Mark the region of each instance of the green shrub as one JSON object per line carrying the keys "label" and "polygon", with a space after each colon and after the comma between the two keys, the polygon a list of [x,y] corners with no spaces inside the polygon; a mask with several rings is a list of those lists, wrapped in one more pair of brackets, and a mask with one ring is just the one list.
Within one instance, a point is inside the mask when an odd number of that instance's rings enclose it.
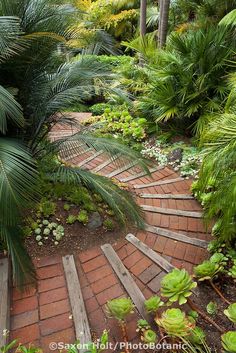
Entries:
{"label": "green shrub", "polygon": [[110,219],[106,219],[103,221],[103,225],[107,230],[111,231],[113,230],[115,226],[112,220]]}
{"label": "green shrub", "polygon": [[38,209],[41,214],[45,217],[48,217],[55,214],[56,210],[56,204],[53,202],[44,198],[43,198],[38,206]]}
{"label": "green shrub", "polygon": [[84,224],[85,225],[87,224],[89,219],[88,214],[86,210],[81,210],[78,215],[77,218],[77,219],[79,222]]}

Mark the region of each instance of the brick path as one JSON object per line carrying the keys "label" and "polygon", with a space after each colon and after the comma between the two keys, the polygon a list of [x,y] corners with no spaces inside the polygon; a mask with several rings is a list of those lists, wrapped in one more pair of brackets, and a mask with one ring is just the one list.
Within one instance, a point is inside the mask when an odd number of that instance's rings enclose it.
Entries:
{"label": "brick path", "polygon": [[[25,344],[31,342],[42,347],[45,353],[50,352],[49,342],[62,342],[73,343],[75,339],[75,332],[62,264],[62,259],[58,256],[39,258],[35,263],[39,279],[36,289],[31,289],[28,293],[21,294],[13,288],[11,310],[11,338],[20,338],[20,342]],[[104,306],[107,300],[128,295],[99,246],[77,255],[75,259],[91,330],[95,338],[102,333],[104,328],[110,329],[110,340],[115,342],[121,338],[119,330],[113,320],[107,317]],[[210,234],[206,233],[202,220],[198,218],[167,214],[163,214],[145,211],[145,219],[148,224],[167,230],[173,231],[178,234],[184,234],[190,240],[188,243],[176,240],[146,231],[136,231],[136,237],[175,266],[179,268],[184,268],[191,272],[194,265],[202,261],[206,256],[206,249],[191,244],[191,239],[210,240]],[[128,182],[131,191],[136,193],[137,200],[139,204],[169,209],[197,212],[201,211],[200,205],[193,199],[177,199],[143,198],[139,197],[139,193],[157,194],[190,195],[191,180],[184,180],[167,184],[138,189],[133,189],[134,185],[143,185],[157,181],[165,181],[171,179],[175,179],[179,177],[175,172],[167,167],[153,172],[151,176],[146,176],[135,178],[135,174],[140,172],[140,167],[134,167],[115,176],[117,180],[121,181],[126,178],[134,178]],[[116,252],[133,277],[146,298],[158,292],[160,288],[160,282],[165,273],[162,268],[155,263],[128,241],[124,239],[112,245]],[[136,339],[136,321],[140,314],[136,313],[129,318],[128,327],[129,338],[131,341]],[[82,167],[92,170],[109,158],[104,154],[100,155],[87,163]],[[51,138],[57,139],[71,133],[71,128],[60,126],[52,131]],[[69,162],[77,166],[94,152],[89,152],[72,158]],[[105,175],[119,168],[115,162],[108,164],[98,174]],[[79,120],[81,115],[76,115]]]}

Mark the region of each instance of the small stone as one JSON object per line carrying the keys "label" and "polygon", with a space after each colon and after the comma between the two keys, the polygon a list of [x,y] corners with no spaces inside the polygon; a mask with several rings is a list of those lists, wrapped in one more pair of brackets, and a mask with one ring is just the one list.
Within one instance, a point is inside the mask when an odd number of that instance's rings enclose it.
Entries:
{"label": "small stone", "polygon": [[90,215],[89,219],[89,223],[88,221],[87,227],[92,230],[96,229],[102,226],[102,219],[99,213],[98,212],[94,212]]}

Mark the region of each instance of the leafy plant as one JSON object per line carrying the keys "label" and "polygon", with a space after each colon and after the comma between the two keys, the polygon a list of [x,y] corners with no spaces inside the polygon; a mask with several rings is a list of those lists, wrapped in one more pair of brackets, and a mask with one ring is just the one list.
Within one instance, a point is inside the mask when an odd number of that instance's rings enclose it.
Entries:
{"label": "leafy plant", "polygon": [[172,271],[165,276],[163,278],[161,282],[161,292],[162,296],[166,297],[169,299],[169,303],[172,303],[178,301],[180,305],[184,304],[187,302],[187,298],[192,295],[192,289],[196,287],[197,283],[193,281],[191,277],[186,270],[182,269],[173,269]]}
{"label": "leafy plant", "polygon": [[204,332],[200,327],[196,326],[191,331],[190,335],[187,337],[188,341],[195,345],[200,345],[204,344],[206,337],[205,333]]}
{"label": "leafy plant", "polygon": [[195,325],[188,320],[184,312],[183,312],[179,309],[173,308],[167,310],[162,314],[161,318],[156,318],[155,320],[158,325],[163,328],[166,333],[171,336],[175,336],[177,337],[181,336],[183,337],[188,336]]}
{"label": "leafy plant", "polygon": [[111,316],[115,318],[120,321],[124,321],[129,314],[133,313],[134,307],[134,306],[130,298],[121,298],[117,299],[114,299],[106,303],[106,310],[109,316]]}
{"label": "leafy plant", "polygon": [[221,336],[221,340],[222,346],[225,351],[225,352],[230,353],[236,353],[236,331],[229,331]]}
{"label": "leafy plant", "polygon": [[157,335],[153,330],[149,329],[144,331],[142,336],[141,338],[144,343],[155,343],[157,340]]}
{"label": "leafy plant", "polygon": [[48,217],[55,214],[56,210],[56,204],[50,200],[42,199],[38,207],[39,212],[45,217]]}
{"label": "leafy plant", "polygon": [[68,204],[64,204],[63,208],[64,208],[65,211],[69,211],[70,209],[70,205]]}
{"label": "leafy plant", "polygon": [[229,276],[230,276],[234,279],[236,279],[236,260],[234,260],[233,265],[228,271]]}
{"label": "leafy plant", "polygon": [[89,217],[88,219],[88,214],[86,210],[81,210],[78,215],[77,218],[77,220],[85,225],[88,223]]}
{"label": "leafy plant", "polygon": [[194,267],[194,274],[198,279],[200,281],[209,280],[214,278],[222,269],[222,267],[218,264],[207,260],[200,264],[198,266]]}
{"label": "leafy plant", "polygon": [[77,216],[75,215],[69,215],[66,220],[67,225],[68,224],[72,224],[76,222],[77,220]]}
{"label": "leafy plant", "polygon": [[103,221],[103,225],[107,230],[112,231],[114,228],[114,224],[112,220],[110,219],[106,219]]}
{"label": "leafy plant", "polygon": [[207,304],[206,308],[208,313],[208,314],[213,315],[215,315],[217,311],[218,307],[217,309],[217,304],[215,302],[211,301]]}
{"label": "leafy plant", "polygon": [[159,308],[164,305],[164,302],[162,302],[160,297],[156,296],[153,296],[146,300],[145,300],[144,304],[145,308],[148,313],[156,313]]}
{"label": "leafy plant", "polygon": [[234,323],[236,323],[236,303],[234,303],[230,305],[229,306],[225,311],[224,309],[224,313],[228,318],[228,319]]}

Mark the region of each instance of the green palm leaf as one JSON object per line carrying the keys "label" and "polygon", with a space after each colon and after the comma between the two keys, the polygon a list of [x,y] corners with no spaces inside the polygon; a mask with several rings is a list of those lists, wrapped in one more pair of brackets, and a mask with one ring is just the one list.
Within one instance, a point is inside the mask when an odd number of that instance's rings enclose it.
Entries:
{"label": "green palm leaf", "polygon": [[23,127],[24,120],[22,112],[22,109],[20,105],[14,98],[10,93],[9,91],[4,88],[0,85],[0,131],[4,134],[6,133],[7,129],[7,119],[13,120],[12,121],[12,122],[19,126]]}
{"label": "green palm leaf", "polygon": [[24,211],[24,209],[30,206],[32,201],[34,201],[36,197],[35,192],[37,179],[36,166],[29,153],[24,147],[23,145],[15,141],[5,138],[0,138],[0,196],[1,200],[0,207],[0,223],[9,226],[16,226],[19,222],[20,213]]}

